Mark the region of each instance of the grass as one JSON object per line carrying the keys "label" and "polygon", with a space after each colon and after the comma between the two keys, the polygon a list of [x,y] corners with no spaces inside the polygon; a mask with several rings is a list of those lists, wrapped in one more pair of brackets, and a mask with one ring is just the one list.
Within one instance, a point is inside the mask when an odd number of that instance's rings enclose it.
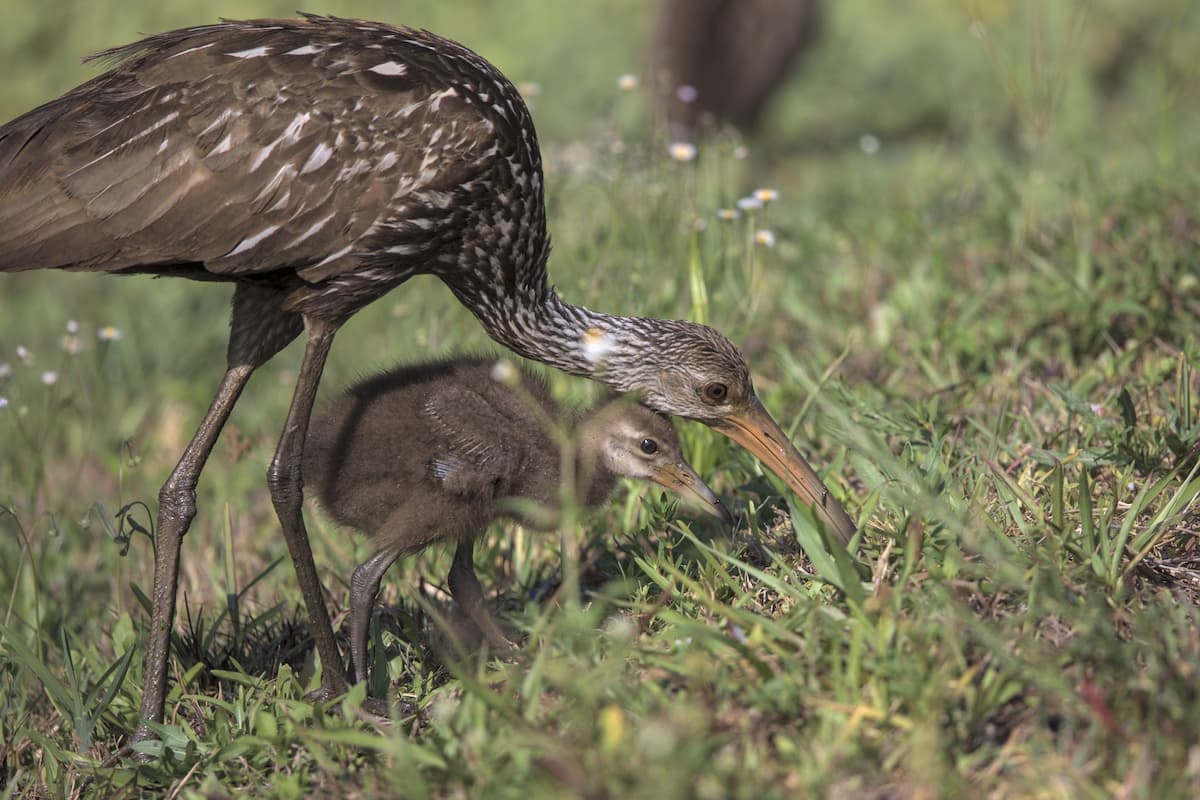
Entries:
{"label": "grass", "polygon": [[[136,724],[152,559],[149,530],[159,486],[207,404],[223,363],[227,288],[143,279],[29,272],[2,278],[0,420],[0,797],[467,796],[783,797],[787,796],[1192,797],[1200,795],[1200,555],[1197,550],[1200,445],[1197,84],[1192,49],[1200,21],[1190,2],[982,3],[972,8],[930,0],[916,13],[850,0],[833,7],[825,35],[742,160],[729,140],[701,144],[696,162],[675,163],[647,121],[642,94],[617,91],[616,75],[639,70],[647,13],[632,2],[574,13],[537,4],[413,5],[402,19],[463,38],[517,79],[540,81],[535,110],[546,154],[555,282],[565,297],[602,310],[708,320],[744,346],[762,396],[864,528],[854,559],[821,546],[805,516],[754,459],[697,424],[680,426],[691,461],[747,519],[732,533],[695,525],[656,494],[632,487],[581,525],[583,604],[556,604],[560,538],[499,526],[476,558],[504,620],[527,638],[515,663],[456,657],[437,646],[447,554],[433,551],[394,568],[385,584],[375,647],[402,710],[391,725],[363,718],[360,686],[345,703],[315,704],[303,698],[317,683],[298,593],[263,483],[300,354],[292,346],[255,376],[205,474],[184,552],[180,610],[161,755],[151,765],[97,768]],[[215,13],[169,2],[135,12],[83,4],[23,10],[5,30],[6,113],[11,116],[87,76],[73,59],[145,31],[207,20]],[[489,346],[478,326],[433,279],[417,279],[363,311],[338,336],[322,395],[396,361]],[[334,609],[346,609],[348,574],[368,548],[311,512],[310,531]],[[728,223],[715,215],[760,184],[778,189],[780,200]],[[390,5],[348,2],[319,10],[396,20]],[[216,10],[234,16],[289,14],[291,6],[255,2]],[[555,374],[554,391],[578,401],[595,387]],[[774,248],[754,243],[758,229],[773,231]]]}

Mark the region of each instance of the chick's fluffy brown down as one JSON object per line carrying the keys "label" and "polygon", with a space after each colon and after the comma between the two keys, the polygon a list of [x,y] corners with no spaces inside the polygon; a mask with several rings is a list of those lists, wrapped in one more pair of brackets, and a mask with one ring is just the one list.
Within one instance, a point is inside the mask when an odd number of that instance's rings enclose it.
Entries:
{"label": "chick's fluffy brown down", "polygon": [[[435,540],[459,541],[477,536],[499,512],[498,501],[516,496],[550,506],[559,495],[560,452],[551,435],[551,424],[562,422],[545,382],[522,370],[516,386],[498,380],[510,366],[497,367],[496,359],[472,358],[403,367],[371,377],[346,391],[313,423],[305,453],[306,482],[335,521],[380,538],[404,537],[405,541],[392,543],[403,553],[416,552]],[[606,495],[615,481],[611,475],[596,477],[602,485],[589,486],[585,501]]]}

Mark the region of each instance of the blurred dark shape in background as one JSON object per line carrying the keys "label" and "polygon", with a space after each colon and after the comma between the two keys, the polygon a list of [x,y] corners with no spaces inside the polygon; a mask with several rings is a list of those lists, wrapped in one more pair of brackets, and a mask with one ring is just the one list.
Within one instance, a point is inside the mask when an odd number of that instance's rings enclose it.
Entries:
{"label": "blurred dark shape in background", "polygon": [[746,135],[753,132],[774,90],[783,84],[791,66],[816,41],[821,25],[821,0],[663,0],[653,34],[651,59],[654,66],[655,87],[672,139],[687,140],[730,124]]}

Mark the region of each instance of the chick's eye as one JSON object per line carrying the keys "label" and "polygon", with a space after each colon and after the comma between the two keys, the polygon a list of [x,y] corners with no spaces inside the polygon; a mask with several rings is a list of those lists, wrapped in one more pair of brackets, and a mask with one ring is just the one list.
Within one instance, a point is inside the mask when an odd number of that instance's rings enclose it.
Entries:
{"label": "chick's eye", "polygon": [[705,399],[710,402],[717,403],[725,401],[728,394],[728,389],[726,385],[718,382],[719,383],[711,383],[705,386],[703,391]]}
{"label": "chick's eye", "polygon": [[640,444],[640,449],[644,454],[651,455],[655,454],[659,449],[656,441],[649,438],[644,438]]}

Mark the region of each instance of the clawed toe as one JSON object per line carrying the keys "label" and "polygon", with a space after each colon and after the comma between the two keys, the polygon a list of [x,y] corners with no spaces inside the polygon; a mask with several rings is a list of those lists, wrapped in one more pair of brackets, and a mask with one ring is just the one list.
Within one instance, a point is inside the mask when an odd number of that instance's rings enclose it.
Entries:
{"label": "clawed toe", "polygon": [[315,703],[328,703],[338,698],[344,694],[346,690],[333,690],[323,686],[305,694],[305,700]]}
{"label": "clawed toe", "polygon": [[391,709],[388,700],[385,698],[372,697],[368,696],[364,700],[361,707],[363,711],[373,716],[383,720],[390,719],[391,715]]}

